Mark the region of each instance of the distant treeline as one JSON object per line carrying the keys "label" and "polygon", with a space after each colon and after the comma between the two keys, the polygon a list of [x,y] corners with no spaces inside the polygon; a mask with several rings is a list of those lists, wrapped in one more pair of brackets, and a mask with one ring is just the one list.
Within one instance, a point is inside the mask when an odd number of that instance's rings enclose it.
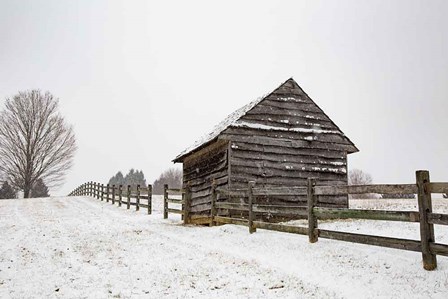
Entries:
{"label": "distant treeline", "polygon": [[[182,188],[182,170],[175,168],[171,168],[164,171],[153,183],[153,194],[157,194],[159,195],[163,194],[163,188],[164,184],[168,184],[170,188]],[[115,186],[124,185],[122,186],[131,185],[136,185],[145,186],[147,183],[144,174],[142,170],[138,170],[130,169],[128,173],[124,176],[122,172],[118,171],[115,175],[111,177],[108,183],[110,185],[117,185]]]}
{"label": "distant treeline", "polygon": [[129,185],[136,185],[145,186],[146,184],[146,180],[142,170],[138,170],[130,169],[126,176],[123,176],[123,173],[120,171],[117,172],[117,174],[110,178],[109,182],[107,183],[110,185],[117,185],[115,186],[124,185],[122,186]]}

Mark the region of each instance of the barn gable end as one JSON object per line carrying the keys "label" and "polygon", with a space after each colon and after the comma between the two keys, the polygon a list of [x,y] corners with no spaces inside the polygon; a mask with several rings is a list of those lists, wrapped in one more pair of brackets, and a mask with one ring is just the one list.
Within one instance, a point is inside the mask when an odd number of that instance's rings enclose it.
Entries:
{"label": "barn gable end", "polygon": [[[310,97],[305,93],[291,77],[268,95],[250,103],[231,114],[225,119],[209,134],[176,157],[173,162],[184,162],[184,184],[192,186],[192,214],[209,213],[211,196],[211,184],[214,179],[219,186],[231,189],[247,187],[248,181],[255,181],[258,186],[305,186],[307,178],[314,177],[319,185],[332,185],[347,184],[347,154],[357,152],[357,148],[350,140]],[[346,196],[320,196],[317,203],[322,206],[345,207],[349,204]],[[306,198],[296,197],[283,197],[264,199],[281,204],[289,202],[305,203]],[[222,212],[232,214],[232,210]]]}

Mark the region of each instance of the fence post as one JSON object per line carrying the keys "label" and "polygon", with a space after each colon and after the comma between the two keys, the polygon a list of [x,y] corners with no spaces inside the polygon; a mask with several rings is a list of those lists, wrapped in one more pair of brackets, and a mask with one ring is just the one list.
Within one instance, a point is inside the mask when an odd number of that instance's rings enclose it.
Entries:
{"label": "fence post", "polygon": [[105,200],[104,199],[104,184],[101,184],[101,201]]}
{"label": "fence post", "polygon": [[152,212],[152,186],[150,183],[148,186],[148,208],[147,206],[148,210],[147,211],[149,216]]}
{"label": "fence post", "polygon": [[307,192],[308,210],[308,231],[309,241],[310,243],[314,243],[318,241],[318,235],[316,229],[318,228],[318,224],[317,219],[314,214],[313,211],[314,206],[315,208],[316,202],[316,198],[314,194],[315,179],[313,178],[308,178]]}
{"label": "fence post", "polygon": [[253,181],[249,181],[248,184],[248,208],[249,212],[248,219],[249,233],[251,234],[257,231],[253,224],[254,217],[253,208],[253,188],[255,184],[255,182]]}
{"label": "fence post", "polygon": [[136,211],[139,211],[140,207],[140,185],[137,185],[136,196]]}
{"label": "fence post", "polygon": [[115,204],[115,188],[116,190],[114,183],[112,186],[112,204]]}
{"label": "fence post", "polygon": [[164,219],[167,219],[168,217],[168,193],[167,188],[168,190],[168,185],[166,184],[164,184],[164,203],[163,207],[164,205],[163,215]]}
{"label": "fence post", "polygon": [[423,266],[425,270],[433,270],[437,268],[437,263],[436,254],[430,252],[430,243],[435,242],[434,228],[433,224],[428,223],[428,213],[432,213],[432,204],[431,193],[429,189],[429,185],[430,181],[429,171],[421,170],[416,171],[416,179],[418,190],[418,202],[420,218],[420,228],[421,242],[423,262]]}
{"label": "fence post", "polygon": [[119,195],[119,204],[118,204],[120,208],[122,205],[122,185],[119,185],[118,189]]}
{"label": "fence post", "polygon": [[131,190],[131,186],[129,185],[127,185],[127,209],[130,209],[130,204]]}
{"label": "fence post", "polygon": [[185,189],[185,193],[183,193],[184,207],[183,212],[184,210],[184,224],[186,224],[190,223],[190,218],[191,200],[191,187],[190,182],[188,182]]}
{"label": "fence post", "polygon": [[96,196],[99,201],[100,198],[100,192],[99,187],[100,189],[100,184],[98,183],[96,183],[96,195],[98,196]]}
{"label": "fence post", "polygon": [[106,189],[106,202],[109,202],[109,198],[110,184],[107,184]]}

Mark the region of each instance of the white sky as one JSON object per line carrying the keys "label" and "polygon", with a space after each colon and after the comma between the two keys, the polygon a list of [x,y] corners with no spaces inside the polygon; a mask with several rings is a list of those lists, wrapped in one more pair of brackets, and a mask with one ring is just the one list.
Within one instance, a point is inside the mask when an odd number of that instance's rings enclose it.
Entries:
{"label": "white sky", "polygon": [[271,90],[292,76],[356,145],[361,152],[349,156],[349,168],[359,168],[371,173],[376,183],[409,183],[415,180],[415,169],[429,169],[433,181],[448,181],[448,17],[448,1],[156,1],[0,1],[0,103],[20,90],[35,88],[51,92],[60,99],[61,110],[68,122],[74,125],[79,147],[75,160],[75,167],[68,173],[66,184],[52,194],[65,194],[83,182],[92,180],[105,182],[119,170],[126,172],[132,167],[143,170],[148,181],[152,182],[165,169],[172,166],[171,160],[181,151],[210,130],[229,113]]}

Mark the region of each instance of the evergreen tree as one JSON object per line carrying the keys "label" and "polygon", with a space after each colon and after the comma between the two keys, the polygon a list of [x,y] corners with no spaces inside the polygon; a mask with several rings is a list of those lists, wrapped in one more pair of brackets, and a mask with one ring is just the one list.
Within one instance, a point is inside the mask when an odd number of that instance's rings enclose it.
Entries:
{"label": "evergreen tree", "polygon": [[0,189],[0,199],[15,199],[16,197],[16,192],[11,186],[8,182],[9,181],[4,181],[2,186]]}
{"label": "evergreen tree", "polygon": [[129,171],[124,178],[121,171],[118,172],[115,176],[111,177],[109,181],[109,185],[116,185],[114,186],[123,185],[123,186],[130,185],[134,186],[138,185],[142,186],[142,187],[146,185],[146,180],[144,176],[144,174],[142,170],[136,170],[132,168]]}
{"label": "evergreen tree", "polygon": [[132,167],[132,169],[130,169],[128,173],[126,175],[124,179],[126,185],[134,185],[135,177],[134,179],[135,175],[135,171]]}
{"label": "evergreen tree", "polygon": [[116,175],[112,177],[109,181],[109,185],[113,185],[117,186],[121,185],[125,185],[125,180],[121,171],[118,171]]}
{"label": "evergreen tree", "polygon": [[44,197],[48,197],[50,196],[49,193],[48,187],[47,187],[42,179],[38,179],[32,188],[31,193],[31,197],[34,198]]}
{"label": "evergreen tree", "polygon": [[136,185],[145,186],[146,184],[146,180],[145,180],[143,172],[138,170],[130,169],[128,173],[125,177],[124,180],[124,184],[126,185],[130,185],[134,186]]}

